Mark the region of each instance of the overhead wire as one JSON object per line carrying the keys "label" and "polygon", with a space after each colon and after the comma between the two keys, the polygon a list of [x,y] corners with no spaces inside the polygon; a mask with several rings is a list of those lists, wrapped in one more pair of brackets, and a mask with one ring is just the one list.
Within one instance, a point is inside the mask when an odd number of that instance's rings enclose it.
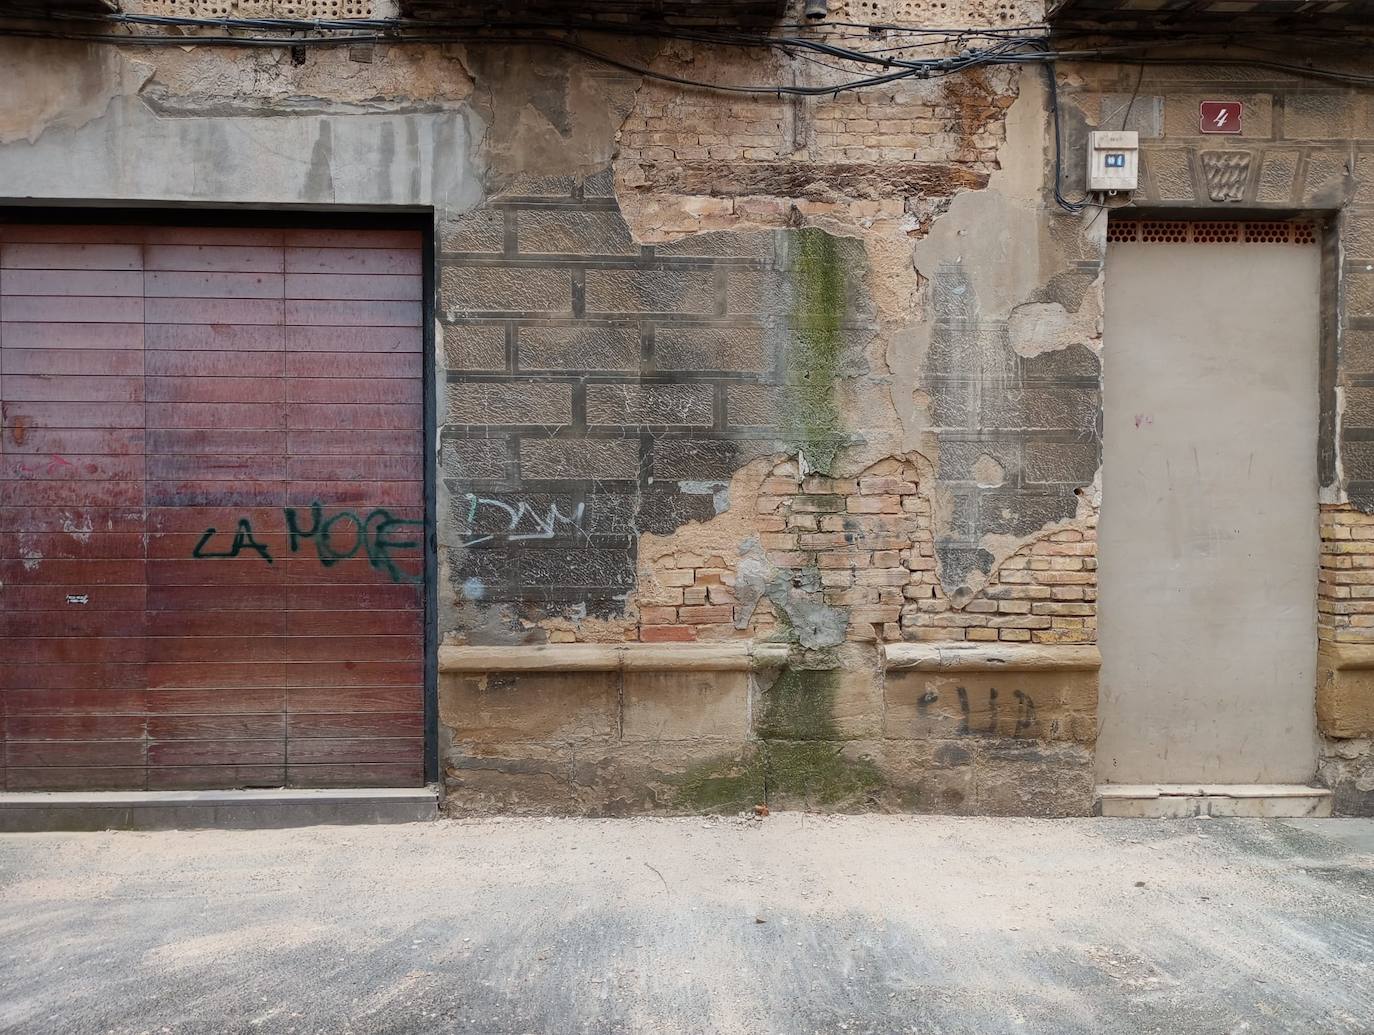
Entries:
{"label": "overhead wire", "polygon": [[[1198,57],[1160,55],[1158,49],[1222,45],[1266,54],[1279,53],[1256,45],[1277,38],[1289,50],[1294,36],[1255,31],[1150,34],[1127,30],[1051,30],[1047,25],[937,28],[855,23],[826,23],[826,29],[858,27],[878,48],[850,46],[823,37],[666,25],[619,25],[583,20],[526,19],[497,22],[486,20],[207,18],[115,12],[102,15],[56,11],[44,16],[72,29],[22,23],[39,13],[12,10],[0,15],[0,35],[140,46],[322,47],[486,42],[559,47],[625,72],[688,88],[735,94],[821,96],[890,84],[905,79],[943,76],[982,66],[1042,64],[1051,72],[1051,99],[1057,111],[1057,90],[1052,71],[1055,61],[1112,62],[1145,66],[1195,64]],[[780,83],[754,84],[710,82],[651,68],[604,51],[578,37],[627,35],[686,40],[730,47],[769,48],[851,75],[849,79],[810,85]],[[1208,65],[1241,66],[1360,86],[1374,85],[1374,76],[1262,56],[1207,56]],[[911,56],[912,52],[938,46],[959,47],[955,54]],[[1310,41],[1350,46],[1350,41],[1313,33]],[[188,30],[190,35],[138,30]],[[918,40],[901,44],[889,34]],[[1075,39],[1092,45],[1063,47]],[[883,71],[861,75],[865,67]]]}

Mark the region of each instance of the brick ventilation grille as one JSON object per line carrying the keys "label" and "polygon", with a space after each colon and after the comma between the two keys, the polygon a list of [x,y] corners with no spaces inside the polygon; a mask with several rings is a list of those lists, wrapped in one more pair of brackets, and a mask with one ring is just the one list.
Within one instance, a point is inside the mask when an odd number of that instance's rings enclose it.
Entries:
{"label": "brick ventilation grille", "polygon": [[1032,24],[1039,18],[1018,0],[840,0],[831,0],[828,21],[836,23],[853,22],[863,24],[879,24],[922,28],[968,26],[992,24]]}
{"label": "brick ventilation grille", "polygon": [[124,8],[130,12],[171,17],[208,18],[239,17],[248,18],[275,18],[299,20],[324,20],[369,19],[380,16],[374,0],[137,0]]}
{"label": "brick ventilation grille", "polygon": [[1316,228],[1309,222],[1270,221],[1156,220],[1109,220],[1107,237],[1108,243],[1249,243],[1312,244],[1317,242]]}

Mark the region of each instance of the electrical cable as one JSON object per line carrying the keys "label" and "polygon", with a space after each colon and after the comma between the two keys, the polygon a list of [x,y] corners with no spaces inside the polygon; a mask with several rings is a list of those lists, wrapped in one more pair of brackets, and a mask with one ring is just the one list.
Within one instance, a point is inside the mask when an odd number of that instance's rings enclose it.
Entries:
{"label": "electrical cable", "polygon": [[[599,22],[526,20],[497,23],[481,20],[352,19],[318,20],[255,18],[205,18],[119,13],[96,15],[68,12],[47,14],[48,19],[83,25],[80,32],[11,24],[25,14],[11,10],[0,15],[0,35],[141,46],[320,47],[486,42],[549,46],[567,49],[619,70],[688,88],[757,95],[824,96],[916,78],[943,76],[982,66],[1044,64],[1051,74],[1051,99],[1058,125],[1057,86],[1052,69],[1056,60],[1137,64],[1143,71],[1146,65],[1191,65],[1203,60],[1209,65],[1244,66],[1359,86],[1374,85],[1374,76],[1258,57],[1173,57],[1157,55],[1160,47],[1233,46],[1270,53],[1242,40],[1283,39],[1290,50],[1293,36],[1279,37],[1269,32],[1193,33],[1161,37],[1127,30],[1050,32],[1045,26],[939,29],[835,23],[920,38],[921,42],[905,45],[863,50],[815,37],[668,26],[617,26]],[[771,48],[795,58],[808,53],[855,65],[850,80],[818,85],[710,83],[647,68],[597,49],[565,33],[646,36],[748,48]],[[932,46],[964,44],[976,38],[987,42],[944,57],[901,57],[902,53]],[[131,31],[136,28],[219,29],[219,35],[187,35]],[[1119,43],[1063,50],[1059,42],[1083,37]],[[1315,34],[1304,39],[1349,47],[1350,41]],[[126,32],[96,31],[86,26],[119,26]],[[880,74],[857,74],[863,66],[885,69]],[[818,61],[835,72],[852,70]],[[1086,204],[1056,196],[1066,206]]]}

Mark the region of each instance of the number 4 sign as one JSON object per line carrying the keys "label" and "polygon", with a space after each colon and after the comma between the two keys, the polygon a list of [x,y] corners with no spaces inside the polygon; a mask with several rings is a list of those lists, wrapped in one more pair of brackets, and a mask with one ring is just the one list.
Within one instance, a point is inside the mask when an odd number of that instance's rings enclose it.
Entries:
{"label": "number 4 sign", "polygon": [[1240,134],[1243,108],[1242,101],[1202,101],[1200,105],[1200,131],[1204,134]]}

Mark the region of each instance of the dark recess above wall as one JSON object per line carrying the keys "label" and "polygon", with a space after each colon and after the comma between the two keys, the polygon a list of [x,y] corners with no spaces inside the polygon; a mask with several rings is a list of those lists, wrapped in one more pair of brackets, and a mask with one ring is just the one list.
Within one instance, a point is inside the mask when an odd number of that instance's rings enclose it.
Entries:
{"label": "dark recess above wall", "polygon": [[1374,25],[1374,0],[1049,0],[1046,6],[1046,20],[1057,26],[1101,25],[1117,28],[1126,27],[1150,30],[1184,29],[1225,31],[1229,29],[1292,29],[1311,30]]}
{"label": "dark recess above wall", "polygon": [[563,0],[532,0],[528,2],[504,3],[497,0],[401,0],[402,17],[436,20],[487,18],[507,23],[524,18],[541,21],[594,21],[631,25],[647,22],[683,26],[766,26],[778,22],[786,7],[785,0],[606,0],[590,5],[573,3]]}

